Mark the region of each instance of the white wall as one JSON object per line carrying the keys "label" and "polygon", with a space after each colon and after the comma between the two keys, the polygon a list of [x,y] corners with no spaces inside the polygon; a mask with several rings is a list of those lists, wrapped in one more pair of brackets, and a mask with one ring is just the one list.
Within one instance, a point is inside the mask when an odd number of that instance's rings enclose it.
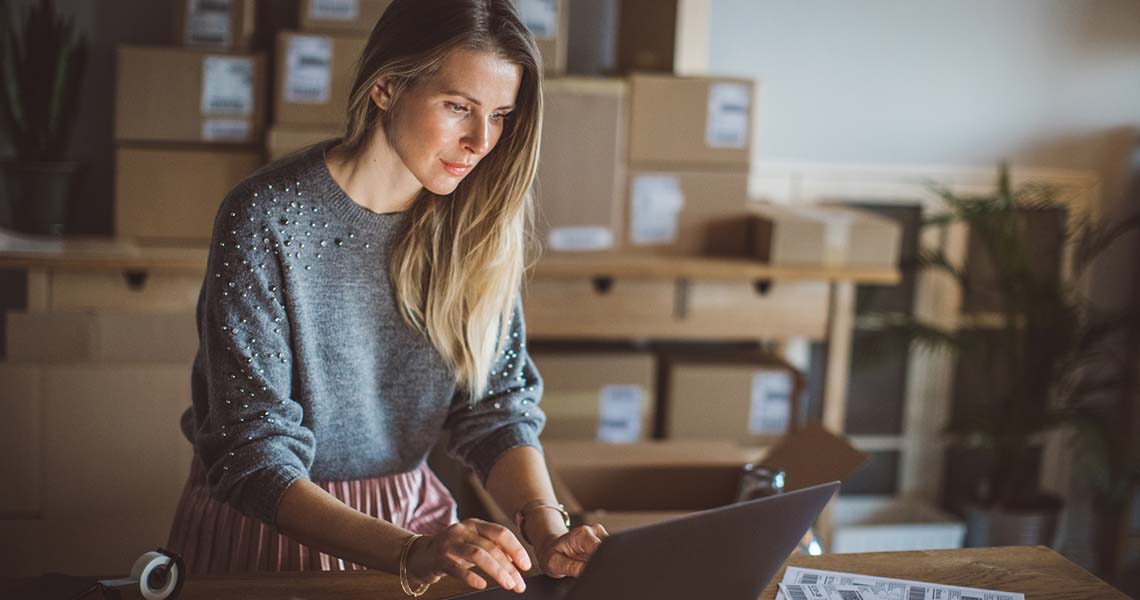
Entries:
{"label": "white wall", "polygon": [[[709,71],[751,77],[759,81],[753,153],[754,167],[774,162],[893,166],[903,169],[933,166],[989,167],[1005,158],[1016,165],[1093,171],[1100,179],[1105,213],[1109,218],[1140,212],[1140,0],[711,0]],[[1092,287],[1093,298],[1103,307],[1134,306],[1140,291],[1140,241],[1134,236],[1117,245],[1098,263]],[[1078,511],[1071,518],[1065,552],[1088,565],[1088,511]],[[1073,490],[1086,487],[1078,478]]]}
{"label": "white wall", "polygon": [[1112,203],[1124,190],[1140,131],[1140,2],[1134,0],[821,0],[712,0],[709,69],[714,73],[746,75],[760,81],[753,159],[850,164],[990,166],[1005,158],[1022,165],[1096,170],[1102,178],[1106,202]]}

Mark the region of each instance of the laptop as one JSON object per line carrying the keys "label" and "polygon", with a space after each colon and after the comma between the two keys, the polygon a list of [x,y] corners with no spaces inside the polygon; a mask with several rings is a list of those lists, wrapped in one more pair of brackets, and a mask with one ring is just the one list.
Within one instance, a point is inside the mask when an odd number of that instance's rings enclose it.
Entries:
{"label": "laptop", "polygon": [[774,496],[730,505],[612,534],[603,540],[579,578],[556,579],[541,575],[526,578],[526,591],[522,594],[500,588],[477,591],[453,597],[468,600],[635,600],[641,598],[657,600],[691,600],[695,598],[715,598],[719,600],[755,600],[794,550],[812,523],[839,488],[837,481]]}

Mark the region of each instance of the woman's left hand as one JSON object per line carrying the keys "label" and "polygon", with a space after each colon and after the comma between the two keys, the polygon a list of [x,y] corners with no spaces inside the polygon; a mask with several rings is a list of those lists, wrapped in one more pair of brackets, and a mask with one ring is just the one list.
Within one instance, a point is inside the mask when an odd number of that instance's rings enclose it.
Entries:
{"label": "woman's left hand", "polygon": [[601,524],[579,526],[558,536],[551,536],[534,549],[539,562],[539,566],[546,575],[556,578],[561,578],[566,576],[579,577],[590,557],[596,550],[608,533]]}

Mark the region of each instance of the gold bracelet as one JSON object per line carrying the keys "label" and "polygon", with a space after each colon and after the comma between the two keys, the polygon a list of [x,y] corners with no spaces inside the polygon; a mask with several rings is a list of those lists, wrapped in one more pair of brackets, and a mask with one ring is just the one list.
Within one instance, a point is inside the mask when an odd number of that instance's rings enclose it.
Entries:
{"label": "gold bracelet", "polygon": [[543,500],[537,500],[528,503],[518,510],[514,520],[517,528],[523,540],[532,546],[535,545],[529,540],[525,530],[526,512],[538,508],[548,508],[559,512],[567,529],[571,528],[571,523],[569,514],[565,509],[564,505],[560,503],[556,505],[547,503]]}
{"label": "gold bracelet", "polygon": [[400,581],[403,592],[408,596],[419,597],[423,595],[431,585],[428,583],[423,583],[415,590],[412,589],[407,576],[407,561],[412,544],[423,535],[420,534],[412,534],[404,544],[401,552],[399,569]]}

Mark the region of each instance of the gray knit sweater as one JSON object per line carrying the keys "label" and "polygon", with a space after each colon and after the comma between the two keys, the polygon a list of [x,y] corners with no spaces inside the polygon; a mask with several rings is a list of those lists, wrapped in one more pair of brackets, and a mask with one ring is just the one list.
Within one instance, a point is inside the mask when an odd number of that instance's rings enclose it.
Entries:
{"label": "gray knit sweater", "polygon": [[200,345],[192,370],[192,407],[183,414],[180,426],[205,464],[212,497],[273,526],[280,498],[292,481],[303,477],[315,481],[358,479],[405,472],[419,466],[445,429],[450,433],[449,451],[484,479],[504,451],[523,444],[537,447],[546,416],[537,405],[542,395],[542,380],[526,350],[524,318],[518,301],[510,326],[510,343],[493,366],[487,396],[474,403],[432,345],[404,321],[395,302],[387,267],[392,247],[404,228],[407,213],[376,214],[351,200],[332,178],[323,160],[329,141],[259,171],[227,194],[215,220],[206,276],[198,299],[197,318]]}

